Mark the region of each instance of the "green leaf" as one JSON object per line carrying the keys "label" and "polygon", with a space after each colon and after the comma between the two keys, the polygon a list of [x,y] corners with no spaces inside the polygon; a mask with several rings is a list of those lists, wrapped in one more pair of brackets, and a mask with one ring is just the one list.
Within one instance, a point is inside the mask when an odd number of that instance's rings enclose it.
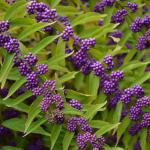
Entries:
{"label": "green leaf", "polygon": [[122,108],[122,102],[120,100],[117,104],[115,111],[113,115],[113,123],[117,123],[121,120],[120,119]]}
{"label": "green leaf", "polygon": [[40,51],[41,50],[47,46],[47,45],[51,43],[58,37],[60,37],[58,35],[56,36],[50,36],[46,37],[43,39],[33,47],[33,51],[32,49],[33,54],[38,54]]}
{"label": "green leaf", "polygon": [[54,8],[62,1],[60,0],[53,0],[49,1],[51,2],[51,7]]}
{"label": "green leaf", "polygon": [[88,93],[94,97],[93,99],[97,96],[97,92],[99,87],[100,78],[94,75],[94,73],[91,73],[89,76],[88,90],[89,92]]}
{"label": "green leaf", "polygon": [[41,112],[39,106],[41,99],[41,97],[38,97],[32,104],[29,109],[28,118],[26,121],[25,126],[25,131],[23,132],[26,132],[30,126],[34,118],[38,116],[37,115]]}
{"label": "green leaf", "polygon": [[97,137],[101,136],[101,135],[105,134],[105,133],[117,128],[118,127],[120,123],[115,123],[117,124],[109,124],[102,127],[95,133]]}
{"label": "green leaf", "polygon": [[84,105],[84,109],[82,110],[87,111],[84,115],[84,117],[90,120],[91,120],[98,111],[103,111],[104,109],[105,108],[101,108],[105,106],[107,102],[105,100],[105,102],[101,104],[97,104],[91,105],[92,104],[88,105]]}
{"label": "green leaf", "polygon": [[91,120],[93,121],[89,121],[91,122],[89,123],[91,127],[99,129],[100,128],[104,126],[107,126],[111,124],[108,122],[107,122],[100,120]]}
{"label": "green leaf", "polygon": [[26,91],[26,92],[17,97],[15,98],[17,99],[12,99],[10,98],[6,100],[3,101],[3,104],[8,105],[6,106],[12,107],[16,105],[17,105],[25,100],[31,96],[32,96],[32,95],[31,91]]}
{"label": "green leaf", "polygon": [[71,24],[73,27],[80,24],[83,24],[91,22],[100,20],[100,19],[105,17],[108,15],[104,14],[100,14],[93,12],[86,12],[88,13],[78,15],[78,16],[74,18],[71,22]]}
{"label": "green leaf", "polygon": [[69,105],[65,104],[65,108],[63,109],[63,113],[65,114],[69,114],[72,115],[70,114],[76,115],[80,115],[81,117],[83,113],[81,113],[83,112],[74,108]]}
{"label": "green leaf", "polygon": [[17,110],[21,112],[23,112],[28,113],[29,107],[28,105],[23,103],[19,103],[19,104],[11,106],[12,107]]}
{"label": "green leaf", "polygon": [[8,3],[7,4],[4,0],[0,0],[0,9],[2,10],[6,10],[10,7]]}
{"label": "green leaf", "polygon": [[125,44],[132,35],[132,32],[129,30],[125,31],[125,32],[124,36],[119,40],[121,40],[119,44],[122,46],[126,45]]}
{"label": "green leaf", "polygon": [[92,37],[95,37],[96,39],[100,38],[108,33],[113,31],[117,26],[117,24],[113,25],[115,24],[109,24],[104,26],[103,26],[100,28],[96,30],[92,33]]}
{"label": "green leaf", "polygon": [[104,150],[126,150],[120,147],[114,147],[104,146]]}
{"label": "green leaf", "polygon": [[[31,133],[35,133],[36,131],[36,134],[38,130],[38,133],[43,134],[49,136],[51,135],[45,131],[45,133],[43,129],[43,128],[39,127],[47,121],[45,118],[40,118],[42,119],[39,119],[31,124],[27,131],[26,131],[24,136],[26,136]],[[40,130],[38,129],[40,128]],[[25,123],[24,122],[24,124],[25,124]]]}
{"label": "green leaf", "polygon": [[127,72],[140,67],[145,66],[150,63],[150,62],[146,62],[133,61],[133,62],[128,63],[130,64],[126,64],[126,65],[121,67],[121,69],[125,72]]}
{"label": "green leaf", "polygon": [[[56,47],[55,51],[54,56],[60,56],[65,55],[65,50],[66,44],[61,37],[60,39],[59,37],[59,40]],[[60,62],[58,63],[62,66],[65,66],[65,59]]]}
{"label": "green leaf", "polygon": [[51,150],[53,150],[53,148],[58,138],[62,128],[62,125],[54,125],[52,130],[51,137]]}
{"label": "green leaf", "polygon": [[72,6],[56,6],[56,9],[58,13],[58,15],[65,16],[71,16],[76,14],[80,14],[83,13],[74,7]]}
{"label": "green leaf", "polygon": [[48,64],[48,66],[54,65],[58,65],[59,62],[72,55],[72,53],[69,54],[60,56],[55,56],[44,62]]}
{"label": "green leaf", "polygon": [[140,141],[142,150],[146,150],[147,145],[146,147],[147,144],[146,142],[147,140],[147,129],[145,128],[141,130],[143,131],[140,132]]}
{"label": "green leaf", "polygon": [[73,139],[74,135],[74,133],[67,131],[66,132],[62,143],[63,145],[63,150],[68,150],[70,144],[72,139]]}
{"label": "green leaf", "polygon": [[81,32],[80,36],[82,37],[80,38],[94,37],[97,39],[99,38],[103,38],[101,37],[104,36],[109,32],[112,32],[117,26],[117,24],[113,25],[115,24],[109,24],[111,23],[107,24],[103,26],[99,27],[94,27],[89,33],[89,29],[88,29],[83,32]]}
{"label": "green leaf", "polygon": [[9,19],[13,18],[13,16],[17,14],[20,10],[25,9],[25,6],[27,5],[24,5],[28,3],[24,0],[21,0],[15,3],[10,7],[8,8],[4,17],[5,20],[9,20]]}
{"label": "green leaf", "polygon": [[68,73],[61,77],[57,79],[58,84],[59,83],[63,83],[72,79],[76,77],[75,76],[79,73],[77,72],[72,72]]}
{"label": "green leaf", "polygon": [[14,119],[10,119],[3,122],[2,125],[6,127],[15,131],[18,131],[23,132],[24,130],[24,120],[22,119],[16,118],[12,118]]}
{"label": "green leaf", "polygon": [[117,130],[117,144],[115,145],[117,145],[120,139],[124,132],[125,134],[126,130],[128,127],[131,121],[130,120],[127,115],[122,121]]}
{"label": "green leaf", "polygon": [[20,88],[26,81],[27,80],[23,77],[22,77],[14,83],[12,85],[10,88],[9,92],[6,98],[3,99],[5,100],[7,99],[16,92],[16,90]]}
{"label": "green leaf", "polygon": [[129,51],[124,60],[124,64],[128,63],[134,56],[136,54],[137,50],[135,49],[131,49],[133,50]]}
{"label": "green leaf", "polygon": [[22,150],[24,149],[20,148],[9,146],[4,146],[3,145],[2,150]]}
{"label": "green leaf", "polygon": [[30,18],[17,18],[10,21],[11,26],[15,27],[16,26],[26,26],[31,25],[35,23],[35,20]]}
{"label": "green leaf", "polygon": [[54,24],[56,22],[51,22],[53,23],[36,23],[31,26],[30,26],[26,28],[25,29],[25,30],[21,32],[18,36],[18,39],[21,40],[25,39],[27,37],[33,33],[37,31],[38,31],[46,26]]}
{"label": "green leaf", "polygon": [[142,84],[150,78],[150,73],[143,72],[145,73],[142,75],[143,76],[139,78],[139,76],[134,83],[133,84],[133,85],[138,84],[142,85],[140,84]]}
{"label": "green leaf", "polygon": [[86,98],[93,96],[91,95],[82,93],[71,90],[67,90],[67,94],[66,97],[72,99],[76,99],[81,100],[88,99]]}
{"label": "green leaf", "polygon": [[48,68],[51,70],[55,70],[69,73],[69,70],[65,67],[63,67],[58,64],[59,65],[50,65]]}
{"label": "green leaf", "polygon": [[[10,119],[3,122],[2,125],[6,127],[15,131],[24,132],[25,124],[25,120],[24,119],[16,118],[12,118],[14,119]],[[50,136],[50,134],[46,132],[43,128],[41,128],[39,124],[38,127],[36,122],[34,122],[32,128],[34,129],[31,129],[29,133],[34,132],[32,133],[42,134],[43,135]],[[26,133],[25,137],[27,135]],[[36,129],[35,127],[36,125]]]}
{"label": "green leaf", "polygon": [[13,65],[12,61],[14,56],[14,55],[7,53],[5,57],[5,60],[0,72],[0,82],[2,83],[1,88],[5,87],[4,86],[10,71],[12,69]]}

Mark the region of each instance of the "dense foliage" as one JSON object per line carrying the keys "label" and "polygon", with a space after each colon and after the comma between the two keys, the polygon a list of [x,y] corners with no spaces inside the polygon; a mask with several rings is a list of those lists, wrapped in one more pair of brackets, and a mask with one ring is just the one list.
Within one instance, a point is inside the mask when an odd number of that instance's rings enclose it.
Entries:
{"label": "dense foliage", "polygon": [[76,150],[80,149],[95,150],[150,150],[150,95],[149,91],[150,65],[149,57],[150,37],[150,2],[145,0],[77,0],[0,0],[0,101],[0,149],[5,150]]}

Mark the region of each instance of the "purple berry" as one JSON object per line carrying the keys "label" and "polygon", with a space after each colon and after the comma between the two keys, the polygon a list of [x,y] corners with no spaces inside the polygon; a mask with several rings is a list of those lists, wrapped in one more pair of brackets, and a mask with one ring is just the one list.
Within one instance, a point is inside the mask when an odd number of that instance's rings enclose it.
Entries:
{"label": "purple berry", "polygon": [[38,74],[41,75],[46,74],[44,73],[48,72],[48,65],[44,64],[41,64],[36,66]]}
{"label": "purple berry", "polygon": [[31,70],[29,67],[30,66],[25,65],[27,64],[23,62],[19,64],[21,65],[18,66],[19,72],[20,72],[22,76],[25,76],[32,71]]}
{"label": "purple berry", "polygon": [[35,65],[37,61],[37,57],[36,56],[31,53],[33,52],[29,52],[27,56],[26,54],[24,57],[24,63],[25,61],[28,65],[33,66]]}
{"label": "purple berry", "polygon": [[72,36],[74,31],[73,32],[73,28],[70,26],[66,26],[62,34],[62,38],[66,41],[68,41],[70,36]]}
{"label": "purple berry", "polygon": [[104,69],[101,63],[99,62],[94,62],[91,66],[96,76],[100,76],[104,74]]}
{"label": "purple berry", "polygon": [[18,53],[20,49],[19,46],[19,41],[17,39],[13,38],[12,37],[9,41],[4,44],[4,48],[10,53]]}
{"label": "purple berry", "polygon": [[7,31],[9,29],[9,25],[10,26],[8,21],[1,21],[0,24],[0,33]]}
{"label": "purple berry", "polygon": [[138,5],[136,3],[132,2],[127,2],[126,5],[126,7],[130,8],[132,11],[132,12],[136,12],[137,11]]}
{"label": "purple berry", "polygon": [[80,104],[78,100],[73,99],[69,101],[69,105],[79,110],[81,110],[82,109],[82,105]]}

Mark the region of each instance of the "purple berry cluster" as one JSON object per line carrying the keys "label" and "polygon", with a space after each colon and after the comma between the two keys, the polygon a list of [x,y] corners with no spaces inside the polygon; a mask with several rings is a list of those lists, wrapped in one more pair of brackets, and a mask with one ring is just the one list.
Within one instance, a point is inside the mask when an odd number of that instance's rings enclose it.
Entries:
{"label": "purple berry cluster", "polygon": [[127,2],[126,5],[126,7],[130,8],[132,11],[132,12],[136,12],[138,8],[138,5],[135,3],[131,2]]}
{"label": "purple berry cluster", "polygon": [[[49,6],[43,3],[42,2],[38,3],[34,0],[27,6],[27,11],[29,15],[34,14],[35,16],[36,21],[39,22],[47,22],[47,23],[51,21],[52,19],[52,21],[56,20],[57,16],[57,13],[55,9],[50,9]],[[45,32],[47,32],[51,34],[53,30],[54,29],[50,26],[46,26],[46,27],[42,29]]]}
{"label": "purple berry cluster", "polygon": [[77,129],[79,133],[80,131],[84,132],[82,134],[78,133],[76,139],[78,145],[81,149],[85,148],[88,142],[92,144],[93,149],[95,148],[100,149],[102,148],[105,142],[105,141],[104,137],[101,136],[98,138],[97,139],[95,134],[92,134],[93,130],[92,129],[88,124],[86,119],[85,118],[81,118],[74,116],[70,118],[69,118],[67,127],[68,131],[73,132],[75,132]]}
{"label": "purple berry cluster", "polygon": [[142,25],[143,25],[143,21],[140,17],[136,17],[130,26],[130,28],[133,32],[137,32],[141,31]]}
{"label": "purple berry cluster", "polygon": [[77,129],[78,126],[80,129],[81,130],[84,132],[92,132],[92,128],[90,128],[90,126],[88,124],[87,120],[85,118],[81,118],[75,116],[71,117],[68,119],[67,127],[68,131],[73,132],[75,132]]}
{"label": "purple berry cluster", "polygon": [[124,114],[126,115],[122,116],[124,117],[129,113],[129,118],[136,123],[131,124],[131,125],[128,131],[130,135],[134,136],[135,135],[143,128],[149,128],[150,126],[150,113],[143,111],[143,108],[149,107],[150,105],[150,101],[149,97],[145,96],[144,97],[144,92],[143,88],[139,85],[134,85],[134,86],[130,88],[126,88],[123,92],[120,98],[124,105],[124,108],[126,108],[126,112],[129,112]]}
{"label": "purple berry cluster", "polygon": [[[117,94],[121,92],[119,92],[119,86],[118,82],[123,79],[124,76],[122,71],[113,71],[111,74],[111,72],[114,67],[113,57],[110,55],[105,56],[102,62],[99,62],[92,58],[91,57],[88,52],[89,48],[94,46],[95,44],[95,39],[91,38],[87,39],[81,40],[81,45],[79,50],[72,55],[70,60],[76,68],[81,69],[83,74],[86,75],[93,71],[95,75],[99,77],[100,79],[100,87],[101,91],[103,88],[105,95],[110,97],[108,98],[112,101],[112,105],[115,106],[120,98],[121,94]],[[113,34],[119,37],[122,36],[122,33],[118,31],[119,32],[117,32]]]}
{"label": "purple berry cluster", "polygon": [[[150,101],[148,97],[144,96],[144,90],[138,85],[133,86],[132,88],[128,88],[123,91],[120,90],[119,85],[119,81],[123,79],[124,75],[122,71],[112,71],[114,67],[113,57],[110,55],[105,56],[101,63],[93,58],[89,53],[90,48],[94,47],[96,43],[95,38],[83,39],[81,41],[80,37],[73,35],[73,29],[70,24],[68,18],[60,16],[62,17],[57,18],[57,11],[49,8],[46,4],[42,3],[37,3],[33,0],[27,7],[29,15],[34,14],[37,22],[45,22],[54,21],[57,19],[64,24],[65,28],[61,35],[63,40],[68,41],[71,37],[73,41],[73,48],[75,52],[68,60],[72,62],[75,67],[82,70],[83,74],[88,74],[92,72],[100,78],[100,83],[99,88],[101,93],[102,89],[109,100],[108,105],[110,109],[116,106],[117,102],[121,99],[125,106],[129,106],[129,115],[131,120],[137,122],[130,127],[129,132],[131,135],[135,135],[141,128],[150,126],[150,114],[142,111],[142,108],[145,107],[150,106]],[[15,53],[14,63],[18,68],[22,76],[25,76],[27,81],[26,87],[31,90],[34,96],[41,96],[42,100],[40,106],[41,111],[46,112],[46,116],[45,116],[50,123],[55,123],[60,124],[64,122],[65,118],[62,110],[64,107],[64,101],[58,90],[56,88],[56,82],[53,80],[47,80],[42,84],[40,76],[48,72],[48,66],[45,64],[37,64],[37,58],[30,52],[21,59],[19,56],[20,55],[19,50],[19,41],[7,35],[3,35],[2,31],[3,32],[8,31],[9,25],[2,23],[0,35],[0,44],[10,53]],[[93,131],[89,125],[86,119],[81,117],[73,116],[68,119],[67,129],[71,132],[77,132],[78,134],[76,139],[80,149],[85,148],[88,143],[92,143],[91,144],[94,150],[102,149],[102,147],[105,141],[103,137],[96,138],[96,135],[92,133]],[[118,10],[116,14],[111,17],[113,23],[123,23],[126,15],[128,14],[127,10],[123,9],[122,10]],[[103,11],[104,7],[108,6],[112,6],[117,0],[103,0],[95,5],[95,12],[99,12]],[[69,105],[75,109],[82,110],[82,106],[77,100],[73,99],[69,101]],[[110,36],[117,38],[121,38],[123,32],[117,31],[110,34]],[[147,15],[142,21],[142,25],[144,24],[148,29],[149,27],[149,19]],[[42,30],[46,32],[54,30],[51,26],[48,26]],[[138,25],[138,19],[137,22],[133,25],[134,31],[138,32],[141,29],[136,29]],[[126,5],[134,12],[135,10],[135,5],[131,4]],[[66,53],[70,53],[71,49],[66,44]],[[145,33],[144,38],[149,38],[149,30]],[[130,107],[130,103],[132,99],[135,100],[135,104]],[[146,46],[149,43],[145,43]]]}
{"label": "purple berry cluster", "polygon": [[4,119],[9,119],[17,117],[19,114],[19,112],[14,109],[6,109],[1,112],[1,113]]}
{"label": "purple berry cluster", "polygon": [[146,30],[145,34],[144,32],[143,35],[139,37],[137,42],[136,47],[138,50],[144,50],[144,49],[149,47],[150,43],[149,44],[150,30],[150,24],[149,26],[150,22],[150,15],[145,15],[144,18],[136,17],[130,26],[130,29],[134,32],[139,32],[143,29],[141,28],[145,28]]}
{"label": "purple berry cluster", "polygon": [[[39,85],[39,80],[40,82],[39,76],[45,74],[48,70],[48,66],[45,64],[36,65],[37,61],[37,57],[35,56],[30,52],[28,54],[24,56],[24,59],[20,59],[19,63],[18,61],[17,63],[18,69],[21,75],[26,77],[27,80],[26,87],[31,90],[34,88],[38,87]],[[15,56],[19,58],[19,54],[18,56]],[[15,63],[16,65],[16,62]]]}
{"label": "purple berry cluster", "polygon": [[105,142],[105,140],[102,136],[98,138],[97,139],[95,134],[91,134],[90,132],[86,132],[82,134],[78,134],[76,140],[79,147],[79,148],[84,149],[88,143],[92,143],[91,144],[93,148],[93,150],[98,150],[102,149],[103,146]]}
{"label": "purple berry cluster", "polygon": [[112,23],[117,23],[122,24],[124,21],[125,19],[125,15],[126,17],[128,13],[126,9],[120,9],[122,10],[117,10],[116,14],[112,15],[111,20]]}
{"label": "purple berry cluster", "polygon": [[0,24],[0,46],[6,49],[9,53],[13,53],[18,54],[20,50],[19,45],[19,41],[16,39],[12,37],[11,36],[11,35],[4,33],[8,31],[9,27],[9,22],[7,21],[1,21]]}
{"label": "purple berry cluster", "polygon": [[78,102],[80,101],[73,99],[69,101],[69,105],[79,110],[80,110],[84,107]]}
{"label": "purple berry cluster", "polygon": [[11,135],[11,131],[7,128],[6,128],[2,125],[0,125],[0,136],[2,137]]}
{"label": "purple berry cluster", "polygon": [[32,139],[27,145],[27,150],[32,150],[36,149],[37,150],[41,150],[45,149],[43,141],[39,138],[38,139],[36,138],[37,139]]}
{"label": "purple berry cluster", "polygon": [[9,22],[7,21],[1,21],[0,24],[0,33],[2,33],[8,30],[10,25],[9,26]]}
{"label": "purple berry cluster", "polygon": [[113,6],[113,4],[117,1],[115,0],[103,0],[101,1],[96,3],[95,8],[94,6],[94,11],[97,12],[101,13],[102,12],[104,11],[104,8],[109,6]]}
{"label": "purple berry cluster", "polygon": [[24,57],[24,62],[28,64],[30,66],[35,66],[35,65],[37,61],[37,57],[32,54],[32,52],[29,52],[27,56],[26,54]]}
{"label": "purple berry cluster", "polygon": [[130,88],[126,88],[123,92],[122,96],[121,97],[121,101],[126,104],[128,104],[131,100],[132,96],[134,99],[134,97],[138,98],[142,98],[144,95],[144,90],[143,89],[140,85],[136,84],[138,85],[134,85],[134,86]]}
{"label": "purple berry cluster", "polygon": [[62,34],[62,36],[63,40],[68,41],[70,36],[74,35],[73,34],[73,30],[71,26],[66,26]]}

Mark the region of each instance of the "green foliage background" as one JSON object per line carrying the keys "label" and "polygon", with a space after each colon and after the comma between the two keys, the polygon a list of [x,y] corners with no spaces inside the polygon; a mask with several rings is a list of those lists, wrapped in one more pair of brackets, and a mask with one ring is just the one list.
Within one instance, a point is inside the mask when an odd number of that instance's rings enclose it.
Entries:
{"label": "green foliage background", "polygon": [[[75,70],[65,59],[72,54],[65,54],[65,42],[60,38],[57,45],[53,42],[59,35],[52,35],[44,34],[41,29],[49,24],[46,23],[36,23],[33,17],[29,17],[25,9],[28,3],[24,0],[19,0],[11,6],[2,0],[0,0],[0,20],[10,20],[10,31],[12,36],[20,40],[21,50],[25,55],[30,51],[38,56],[38,63],[46,63],[49,68],[49,74],[45,76],[42,76],[42,79],[56,79],[57,83],[57,87],[65,98],[62,91],[64,83],[67,83],[67,98],[80,100],[84,107],[83,112],[74,109],[66,103],[63,111],[66,116],[76,115],[83,116],[88,119],[89,123],[95,130],[96,135],[110,135],[117,134],[117,143],[111,146],[105,145],[105,150],[130,150],[135,142],[140,137],[142,148],[142,150],[149,150],[150,144],[146,142],[146,130],[144,130],[138,135],[134,137],[129,136],[127,129],[131,122],[127,116],[120,123],[120,118],[122,106],[121,102],[118,103],[116,108],[111,111],[106,109],[107,101],[106,96],[102,93],[98,95],[97,94],[99,83],[99,78],[95,77],[93,73],[87,76],[83,76],[80,70]],[[147,49],[143,51],[137,51],[133,46],[133,50],[128,50],[125,46],[125,42],[130,41],[134,46],[139,35],[133,33],[129,30],[129,26],[134,18],[137,16],[142,16],[141,10],[144,3],[150,7],[150,1],[134,0],[140,5],[137,13],[127,17],[125,22],[121,27],[116,24],[111,24],[110,21],[111,15],[115,12],[117,8],[113,7],[106,9],[104,14],[100,14],[92,12],[94,6],[97,0],[89,0],[89,8],[82,4],[80,0],[68,0],[69,6],[63,6],[60,4],[60,0],[41,0],[48,4],[51,8],[55,8],[59,15],[63,15],[69,17],[76,34],[82,38],[95,37],[97,42],[96,46],[90,50],[90,54],[99,61],[101,61],[105,55],[109,54],[114,55],[126,53],[126,56],[122,66],[118,69],[116,66],[115,70],[119,69],[124,71],[125,75],[124,79],[120,84],[122,90],[135,84],[140,84],[144,88],[146,96],[150,96],[150,83],[149,85],[150,72],[144,72],[145,69],[150,62],[149,58],[146,58],[142,63],[138,60],[149,51]],[[25,82],[25,78],[20,75],[18,71],[12,64],[13,55],[8,54],[5,50],[1,49],[0,54],[0,78],[1,88],[9,87],[9,93],[4,99],[0,98],[0,109],[2,110],[7,107],[13,108],[21,112],[20,117],[7,120],[0,120],[1,124],[8,128],[12,129],[15,132],[19,131],[24,133],[24,137],[14,140],[19,141],[16,148],[5,146],[3,146],[3,150],[19,150],[23,149],[26,143],[26,138],[33,134],[40,134],[46,147],[52,150],[76,150],[78,149],[76,144],[74,134],[67,131],[65,125],[59,125],[49,124],[41,112],[39,106],[41,97],[39,97],[30,105],[25,104],[25,100],[33,94],[29,91],[17,97],[15,95],[16,90],[20,88]],[[123,31],[123,38],[119,39],[115,39],[117,44],[113,46],[108,46],[106,45],[108,33],[116,30],[118,27]],[[48,23],[53,26],[58,31],[62,32],[62,28],[57,22]],[[102,17],[104,20],[104,26],[98,26],[98,22]],[[69,39],[68,45],[71,48],[73,41]],[[2,56],[6,57],[3,63],[2,61]],[[119,141],[121,137],[122,143],[120,146]],[[44,128],[41,127],[42,124]]]}

